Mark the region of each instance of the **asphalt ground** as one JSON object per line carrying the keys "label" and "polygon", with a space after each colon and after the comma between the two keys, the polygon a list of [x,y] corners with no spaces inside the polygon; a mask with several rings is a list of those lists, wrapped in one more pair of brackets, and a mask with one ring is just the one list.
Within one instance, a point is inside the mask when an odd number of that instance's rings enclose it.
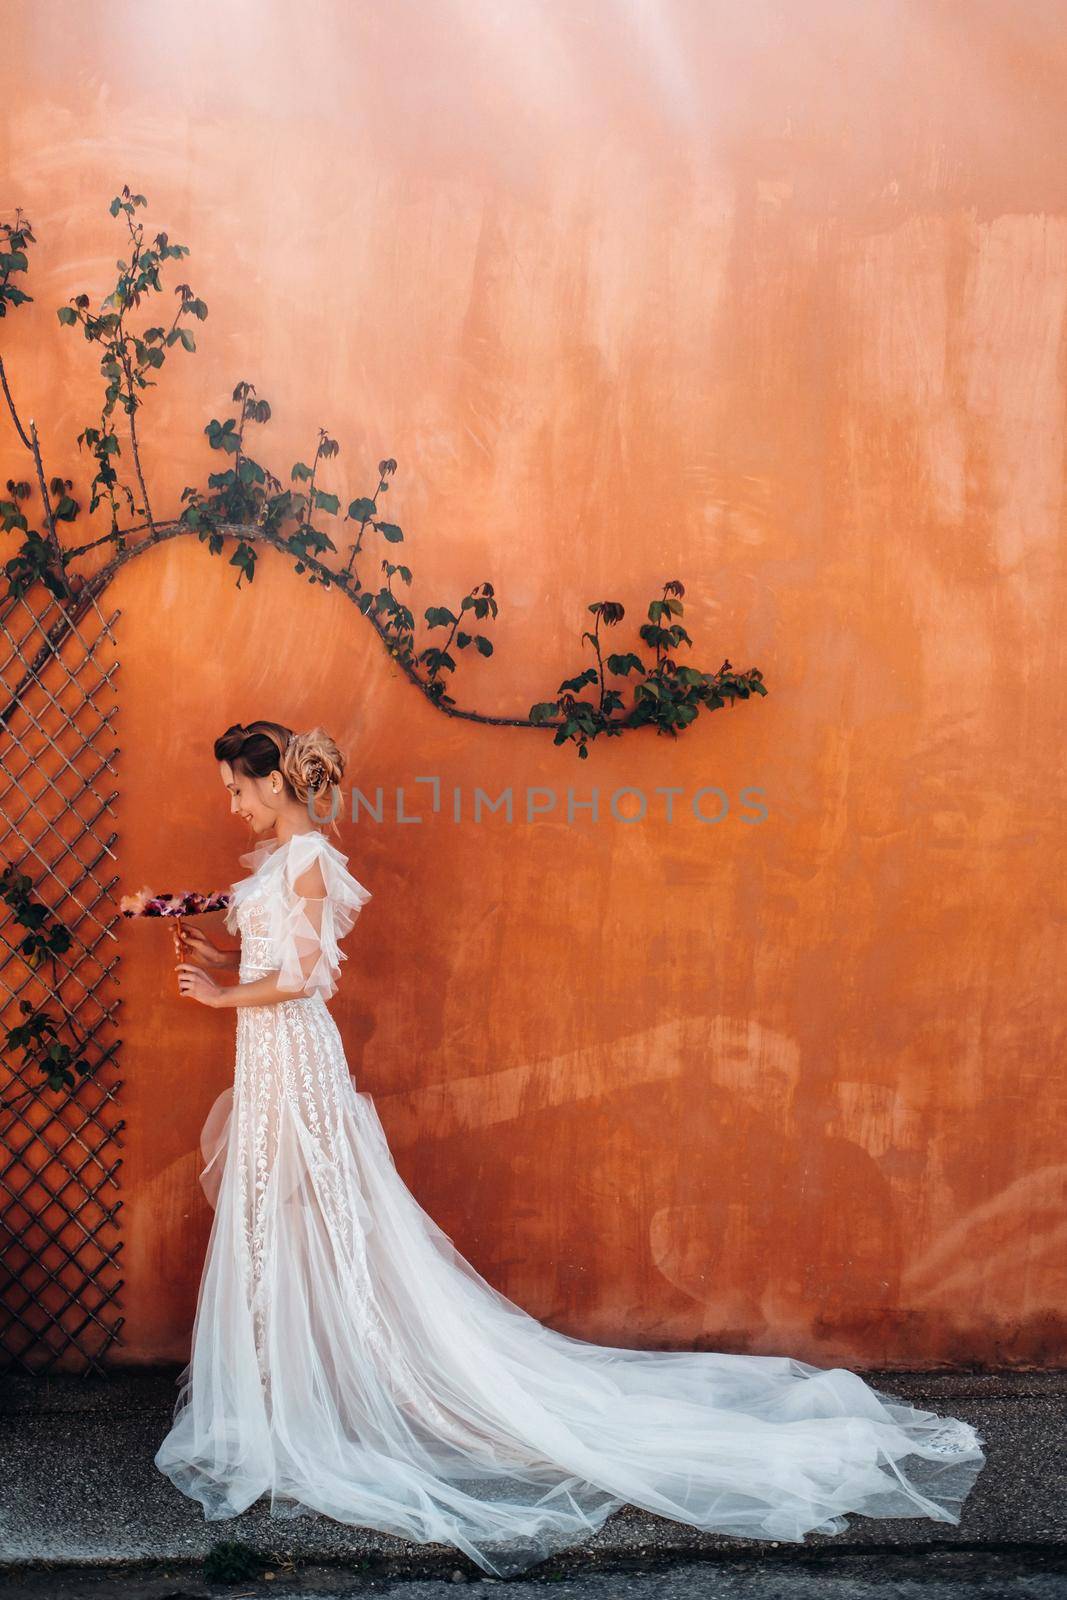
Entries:
{"label": "asphalt ground", "polygon": [[[394,1600],[429,1600],[462,1583],[495,1584],[475,1564],[447,1545],[421,1545],[314,1516],[280,1521],[258,1507],[225,1522],[206,1522],[198,1504],[183,1497],[154,1466],[153,1455],[168,1427],[175,1396],[174,1372],[116,1372],[106,1378],[0,1376],[0,1596],[53,1597],[57,1600],[174,1600],[211,1595],[338,1596],[387,1593]],[[836,1536],[810,1534],[801,1545],[711,1535],[630,1507],[615,1514],[593,1538],[514,1579],[497,1580],[513,1600],[551,1593],[597,1600],[686,1600],[690,1597],[780,1596],[784,1600],[871,1595],[959,1595],[1067,1597],[1067,1372],[930,1373],[864,1372],[874,1385],[920,1406],[974,1422],[986,1441],[987,1462],[956,1526],[920,1519],[851,1518],[848,1531]],[[212,1550],[224,1541],[237,1541],[252,1553],[247,1577],[226,1584],[210,1580]]]}

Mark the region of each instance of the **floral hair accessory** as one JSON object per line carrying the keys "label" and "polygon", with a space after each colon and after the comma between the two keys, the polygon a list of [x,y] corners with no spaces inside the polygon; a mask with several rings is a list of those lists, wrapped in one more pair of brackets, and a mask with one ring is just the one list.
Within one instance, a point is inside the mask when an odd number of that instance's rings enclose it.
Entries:
{"label": "floral hair accessory", "polygon": [[328,783],[328,774],[325,764],[319,756],[313,755],[308,758],[304,766],[303,775],[310,789],[316,792]]}

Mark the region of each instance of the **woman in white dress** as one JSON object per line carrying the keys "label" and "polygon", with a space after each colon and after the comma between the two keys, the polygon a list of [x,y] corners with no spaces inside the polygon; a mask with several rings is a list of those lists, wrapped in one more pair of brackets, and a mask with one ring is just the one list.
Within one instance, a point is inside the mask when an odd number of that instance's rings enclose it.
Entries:
{"label": "woman in white dress", "polygon": [[759,1540],[802,1541],[807,1532],[842,1533],[848,1513],[959,1524],[963,1502],[985,1462],[984,1440],[968,1422],[914,1408],[843,1368],[822,1369],[791,1357],[600,1346],[551,1330],[491,1287],[419,1205],[394,1165],[372,1098],[355,1088],[339,1032],[327,1008],[346,956],[339,945],[371,896],[313,818],[343,776],[344,758],[322,730],[296,736],[277,723],[231,728],[214,746],[232,810],[265,837],[242,861],[251,872],[233,886],[226,926],[241,938],[239,983],[225,985],[212,975],[229,957],[198,931],[187,936],[196,960],[177,965],[182,996],[237,1012],[235,1080],[206,1119],[201,1180],[215,1211],[200,1287],[189,1362],[180,1378],[173,1425],[155,1456],[156,1465],[213,1520],[232,1517],[268,1494],[273,1515],[319,1514],[414,1541],[455,1545],[489,1574],[510,1575],[586,1538],[625,1503],[713,1532]]}

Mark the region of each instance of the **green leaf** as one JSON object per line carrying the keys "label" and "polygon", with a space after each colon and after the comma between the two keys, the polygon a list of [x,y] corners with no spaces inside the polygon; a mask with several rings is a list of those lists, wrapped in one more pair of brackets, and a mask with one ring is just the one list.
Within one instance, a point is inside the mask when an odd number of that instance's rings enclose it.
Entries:
{"label": "green leaf", "polygon": [[428,607],[424,613],[426,621],[429,627],[452,626],[457,620],[451,611],[443,607]]}
{"label": "green leaf", "polygon": [[564,690],[579,691],[588,684],[596,683],[598,676],[596,669],[590,667],[577,677],[564,681],[560,686],[560,693]]}
{"label": "green leaf", "polygon": [[58,308],[57,315],[61,324],[66,325],[74,325],[78,320],[76,312],[70,305]]}
{"label": "green leaf", "polygon": [[644,673],[646,668],[639,657],[632,652],[623,654],[611,654],[606,659],[606,665],[609,672],[613,674],[626,676],[632,670]]}
{"label": "green leaf", "polygon": [[400,527],[391,523],[381,522],[374,523],[374,525],[387,541],[395,543],[402,542],[404,536]]}

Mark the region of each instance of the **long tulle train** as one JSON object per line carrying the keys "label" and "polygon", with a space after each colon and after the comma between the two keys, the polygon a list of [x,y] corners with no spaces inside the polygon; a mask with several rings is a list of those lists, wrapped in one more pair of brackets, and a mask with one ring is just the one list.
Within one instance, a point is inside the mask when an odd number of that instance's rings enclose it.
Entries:
{"label": "long tulle train", "polygon": [[[230,1154],[236,1097],[222,1096],[205,1131],[204,1185],[216,1204],[188,1365],[181,1377],[173,1427],[157,1453],[156,1464],[213,1519],[232,1517],[267,1494],[275,1516],[315,1513],[418,1541],[452,1543],[491,1575],[510,1575],[586,1538],[625,1503],[711,1531],[749,1538],[800,1541],[810,1531],[840,1533],[852,1512],[874,1517],[926,1517],[952,1524],[986,1459],[972,1425],[911,1407],[843,1368],[822,1369],[791,1357],[639,1350],[592,1344],[549,1329],[492,1288],[411,1195],[395,1167],[374,1103],[346,1077],[328,1130],[279,1098],[253,1162],[257,1181],[240,1186]],[[326,1053],[338,1044],[326,1008],[300,1015]]]}

